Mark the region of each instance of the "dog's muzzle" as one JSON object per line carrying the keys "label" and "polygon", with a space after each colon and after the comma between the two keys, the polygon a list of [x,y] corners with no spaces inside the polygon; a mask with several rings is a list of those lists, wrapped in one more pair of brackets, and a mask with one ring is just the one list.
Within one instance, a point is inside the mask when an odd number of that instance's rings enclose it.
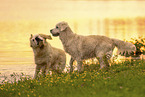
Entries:
{"label": "dog's muzzle", "polygon": [[59,33],[55,33],[54,35],[53,30],[50,30],[50,33],[54,36],[59,36]]}
{"label": "dog's muzzle", "polygon": [[37,41],[37,45],[39,45],[39,42],[42,41],[43,41],[43,40],[37,37],[34,39]]}

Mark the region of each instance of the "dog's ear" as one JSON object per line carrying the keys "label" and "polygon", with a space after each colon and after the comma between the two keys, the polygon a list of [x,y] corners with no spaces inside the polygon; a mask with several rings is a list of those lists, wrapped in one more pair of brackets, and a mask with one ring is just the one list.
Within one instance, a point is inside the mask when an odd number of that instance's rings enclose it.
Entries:
{"label": "dog's ear", "polygon": [[53,40],[51,39],[53,38],[49,35],[41,34],[39,34],[42,38],[47,39]]}
{"label": "dog's ear", "polygon": [[32,39],[33,35],[32,33],[30,36],[30,39]]}
{"label": "dog's ear", "polygon": [[68,27],[68,24],[66,22],[62,22],[61,25],[61,26],[60,30],[63,31]]}

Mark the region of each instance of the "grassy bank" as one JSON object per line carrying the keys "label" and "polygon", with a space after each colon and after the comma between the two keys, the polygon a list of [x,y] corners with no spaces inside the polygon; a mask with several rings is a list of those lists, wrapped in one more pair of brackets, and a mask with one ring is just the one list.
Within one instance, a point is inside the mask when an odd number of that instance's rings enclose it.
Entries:
{"label": "grassy bank", "polygon": [[93,64],[89,66],[85,65],[85,70],[84,72],[80,74],[76,72],[71,73],[65,73],[60,75],[54,74],[45,76],[47,77],[45,78],[39,78],[39,80],[35,80],[31,78],[24,78],[26,77],[20,78],[18,82],[9,83],[5,82],[5,84],[1,84],[0,87],[0,97],[51,97],[144,97],[145,95],[145,62],[141,60],[137,60],[139,61],[132,61],[134,62],[126,61],[121,63],[115,64],[117,63],[112,63],[112,65],[108,71],[99,71],[99,65],[97,65],[97,66]]}

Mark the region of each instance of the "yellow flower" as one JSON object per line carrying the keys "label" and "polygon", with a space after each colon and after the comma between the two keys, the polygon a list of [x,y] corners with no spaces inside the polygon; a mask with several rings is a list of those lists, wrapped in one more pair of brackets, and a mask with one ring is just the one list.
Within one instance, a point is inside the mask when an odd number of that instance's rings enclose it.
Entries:
{"label": "yellow flower", "polygon": [[33,95],[36,96],[36,94]]}
{"label": "yellow flower", "polygon": [[84,73],[87,73],[87,71],[84,71]]}
{"label": "yellow flower", "polygon": [[62,77],[57,77],[57,79],[60,79]]}
{"label": "yellow flower", "polygon": [[84,78],[85,78],[85,76],[81,77]]}
{"label": "yellow flower", "polygon": [[33,91],[30,92],[33,93]]}
{"label": "yellow flower", "polygon": [[19,95],[21,95],[20,91],[18,94]]}
{"label": "yellow flower", "polygon": [[3,89],[4,88],[0,88],[2,91]]}
{"label": "yellow flower", "polygon": [[62,83],[65,83],[65,81],[62,81]]}

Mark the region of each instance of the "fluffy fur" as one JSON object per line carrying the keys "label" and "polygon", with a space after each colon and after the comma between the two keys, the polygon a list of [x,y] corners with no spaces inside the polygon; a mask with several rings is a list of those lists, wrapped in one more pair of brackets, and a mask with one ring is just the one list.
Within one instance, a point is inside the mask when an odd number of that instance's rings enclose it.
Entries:
{"label": "fluffy fur", "polygon": [[70,54],[71,55],[70,66],[70,70],[72,73],[73,69],[73,61],[76,60],[78,64],[77,67],[77,68],[80,73],[83,69],[82,68],[82,60],[96,57],[99,61],[100,65],[100,69],[104,68],[109,67],[109,62],[107,61],[111,58],[113,50],[115,47],[116,46],[118,48],[119,52],[129,51],[135,51],[136,49],[135,45],[132,44],[128,42],[126,42],[116,39],[109,38],[105,36],[95,35],[85,36],[74,34],[67,23],[65,22],[59,22],[54,29],[50,30],[50,31],[53,36],[59,36],[60,39],[66,52]]}
{"label": "fluffy fur", "polygon": [[65,52],[59,49],[53,47],[45,40],[48,39],[52,39],[50,35],[39,34],[37,35],[31,35],[30,40],[30,45],[32,48],[34,53],[34,57],[36,66],[36,69],[34,77],[35,79],[40,71],[40,69],[42,69],[42,73],[45,77],[46,70],[48,67],[48,70],[52,70],[58,73],[60,73],[64,70],[66,62],[66,57]]}

